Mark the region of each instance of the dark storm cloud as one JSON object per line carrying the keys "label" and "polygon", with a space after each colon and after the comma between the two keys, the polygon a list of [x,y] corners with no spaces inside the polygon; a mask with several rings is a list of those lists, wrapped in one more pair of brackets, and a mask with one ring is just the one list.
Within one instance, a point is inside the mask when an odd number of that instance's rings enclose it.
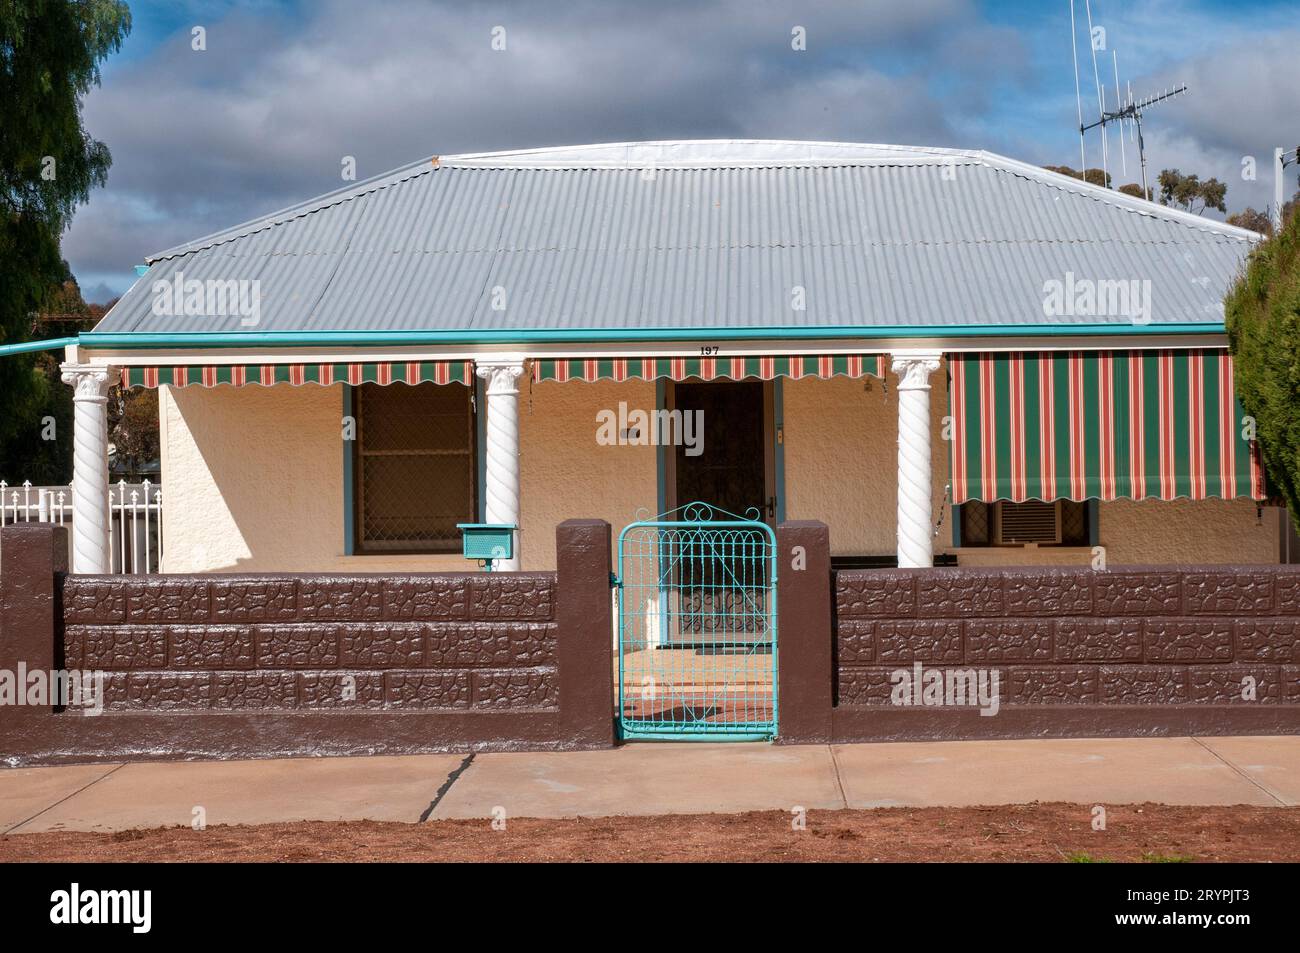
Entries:
{"label": "dark storm cloud", "polygon": [[[314,6],[304,19],[235,13],[206,24],[207,51],[192,52],[188,27],[150,53],[120,67],[87,100],[85,115],[89,131],[109,144],[115,157],[109,187],[79,213],[64,248],[78,275],[125,275],[146,254],[339,186],[342,156],[356,156],[361,179],[428,154],[648,138],[819,138],[952,144],[953,134],[930,84],[937,68],[961,72],[961,63],[937,63],[946,43],[977,44],[993,35],[965,0],[911,0],[907,3],[822,2],[810,3],[695,2],[614,4],[580,0],[574,3],[327,3]],[[507,51],[494,51],[489,43],[493,26],[505,27]],[[791,30],[806,29],[808,52],[791,50]]]}

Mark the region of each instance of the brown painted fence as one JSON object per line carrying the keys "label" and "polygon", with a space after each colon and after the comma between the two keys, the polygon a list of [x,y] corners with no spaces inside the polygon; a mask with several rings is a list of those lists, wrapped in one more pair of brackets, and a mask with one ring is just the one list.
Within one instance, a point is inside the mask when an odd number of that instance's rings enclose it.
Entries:
{"label": "brown painted fence", "polygon": [[[614,740],[609,525],[583,519],[557,527],[557,572],[363,575],[68,576],[63,528],[40,524],[6,527],[0,567],[0,673],[95,669],[104,672],[104,714],[7,704],[0,708],[0,757],[12,763],[87,759],[273,756],[495,749],[608,747]],[[1167,567],[1097,571],[1070,568],[831,571],[829,532],[821,523],[788,522],[777,528],[780,743],[877,740],[1156,734],[1294,733],[1300,730],[1300,567]],[[996,706],[908,685],[985,686],[993,699]]]}
{"label": "brown painted fence", "polygon": [[[816,555],[817,577],[809,573],[806,597],[793,608],[781,603],[781,710],[783,727],[792,708],[799,709],[800,739],[846,741],[953,738],[1172,734],[1289,733],[1300,731],[1300,566],[1118,568],[1107,571],[1071,568],[1029,568],[842,571],[832,575],[830,591],[812,592],[828,560],[826,527],[807,523],[797,531],[786,527],[780,550],[788,561],[795,544]],[[996,701],[983,716],[967,696],[938,692],[939,684],[968,688],[982,675],[991,698],[996,673]],[[799,627],[814,605],[813,628],[822,629],[824,615],[834,613],[832,646]],[[787,668],[793,668],[797,683],[787,684]],[[936,687],[929,698],[917,685]]]}
{"label": "brown painted fence", "polygon": [[557,528],[559,572],[372,575],[240,575],[66,576],[63,528],[39,524],[7,528],[0,570],[0,669],[103,671],[103,714],[88,717],[78,708],[7,706],[0,710],[0,752],[12,760],[370,753],[482,748],[607,746],[612,744],[609,525],[598,521],[570,521]]}

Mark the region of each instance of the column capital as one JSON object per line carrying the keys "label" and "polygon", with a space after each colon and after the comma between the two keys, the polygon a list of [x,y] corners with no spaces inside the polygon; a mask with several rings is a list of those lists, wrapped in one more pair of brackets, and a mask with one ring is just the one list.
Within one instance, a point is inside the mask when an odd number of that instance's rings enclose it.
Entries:
{"label": "column capital", "polygon": [[475,360],[476,375],[487,380],[487,389],[486,393],[490,396],[506,394],[518,394],[517,382],[525,373],[525,362],[521,359],[514,358],[510,359],[497,359]]}
{"label": "column capital", "polygon": [[942,352],[931,350],[902,350],[891,352],[891,369],[899,377],[898,390],[930,390],[929,376],[940,367]]}
{"label": "column capital", "polygon": [[105,401],[115,370],[107,365],[94,364],[62,363],[60,367],[62,381],[74,387],[74,401]]}

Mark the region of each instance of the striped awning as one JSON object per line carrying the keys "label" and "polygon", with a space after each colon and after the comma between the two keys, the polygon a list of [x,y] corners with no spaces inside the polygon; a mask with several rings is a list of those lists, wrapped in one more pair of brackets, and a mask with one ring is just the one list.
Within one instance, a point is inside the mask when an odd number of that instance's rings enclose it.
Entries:
{"label": "striped awning", "polygon": [[162,385],[183,386],[196,385],[210,387],[226,384],[237,386],[252,384],[268,386],[279,384],[301,385],[311,383],[325,385],[337,383],[416,384],[425,382],[470,384],[473,380],[472,361],[425,361],[418,362],[337,363],[329,364],[274,364],[162,366],[129,366],[121,368],[121,382],[124,387],[142,386],[152,388]]}
{"label": "striped awning", "polygon": [[952,502],[1041,499],[1146,499],[1264,498],[1264,482],[1254,442],[1243,437],[1243,411],[1234,394],[1232,357],[1224,350],[1162,350],[1158,351],[1044,352],[954,354],[949,358],[952,423]]}
{"label": "striped awning", "polygon": [[765,380],[781,377],[796,379],[807,377],[817,378],[883,376],[882,362],[879,355],[812,355],[798,356],[599,359],[538,359],[533,362],[533,381],[548,381],[651,380],[664,377],[677,381],[696,378],[708,381],[718,379],[740,380],[749,378]]}

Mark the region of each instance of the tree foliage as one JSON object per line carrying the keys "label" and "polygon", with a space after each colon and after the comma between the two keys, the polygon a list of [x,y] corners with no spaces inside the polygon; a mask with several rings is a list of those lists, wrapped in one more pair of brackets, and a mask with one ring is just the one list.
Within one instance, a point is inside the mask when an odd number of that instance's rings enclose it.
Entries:
{"label": "tree foliage", "polygon": [[1225,302],[1225,320],[1234,360],[1237,390],[1246,413],[1254,419],[1263,463],[1271,483],[1285,498],[1296,526],[1300,530],[1300,216],[1292,215],[1279,234],[1259,245],[1252,253],[1244,273],[1233,286]]}
{"label": "tree foliage", "polygon": [[1258,211],[1252,207],[1248,207],[1243,211],[1227,216],[1226,220],[1227,224],[1270,235],[1273,231],[1271,219],[1265,212]]}
{"label": "tree foliage", "polygon": [[1078,179],[1095,185],[1110,187],[1110,177],[1104,170],[1097,168],[1091,168],[1082,173],[1068,166],[1044,166],[1046,170]]}
{"label": "tree foliage", "polygon": [[[1088,168],[1084,174],[1069,166],[1044,166],[1046,170],[1078,179],[1107,188],[1111,187],[1111,176],[1101,168]],[[1152,199],[1152,194],[1144,195],[1141,186],[1135,183],[1128,183],[1118,187],[1118,191],[1134,197]]]}
{"label": "tree foliage", "polygon": [[[1272,236],[1274,229],[1271,217],[1264,212],[1256,210],[1252,207],[1248,207],[1243,211],[1227,216],[1226,223],[1255,231],[1268,236]],[[1289,222],[1295,213],[1300,197],[1296,197],[1285,203],[1282,207],[1282,220],[1284,224]]]}
{"label": "tree foliage", "polygon": [[[4,110],[0,128],[0,344],[56,337],[59,324],[37,321],[38,312],[60,304],[69,275],[59,244],[75,208],[87,199],[92,188],[105,183],[111,159],[108,148],[85,133],[80,116],[82,97],[100,80],[100,63],[118,48],[130,29],[130,12],[123,0],[0,0],[0,104]],[[38,471],[56,465],[51,461],[68,450],[39,445],[43,417],[59,417],[66,409],[65,387],[50,380],[49,355],[28,354],[0,357],[0,396],[5,406],[0,418],[0,471],[19,459],[38,467],[31,479],[48,479]]]}
{"label": "tree foliage", "polygon": [[[3,357],[0,361],[13,362],[26,358],[30,367],[32,390],[23,417],[13,421],[17,425],[7,440],[0,444],[0,459],[4,464],[0,477],[14,484],[26,479],[37,485],[63,484],[69,481],[72,463],[73,406],[71,389],[62,382],[60,366],[62,352],[55,350]],[[47,295],[47,310],[31,316],[34,339],[70,336],[92,325],[103,313],[105,309],[85,304],[77,284],[64,265],[65,279]]]}
{"label": "tree foliage", "polygon": [[1183,174],[1177,169],[1166,169],[1161,172],[1158,179],[1160,199],[1161,204],[1177,207],[1195,214],[1200,214],[1208,207],[1222,212],[1226,212],[1226,197],[1227,185],[1216,178],[1212,178],[1202,181],[1197,174]]}

